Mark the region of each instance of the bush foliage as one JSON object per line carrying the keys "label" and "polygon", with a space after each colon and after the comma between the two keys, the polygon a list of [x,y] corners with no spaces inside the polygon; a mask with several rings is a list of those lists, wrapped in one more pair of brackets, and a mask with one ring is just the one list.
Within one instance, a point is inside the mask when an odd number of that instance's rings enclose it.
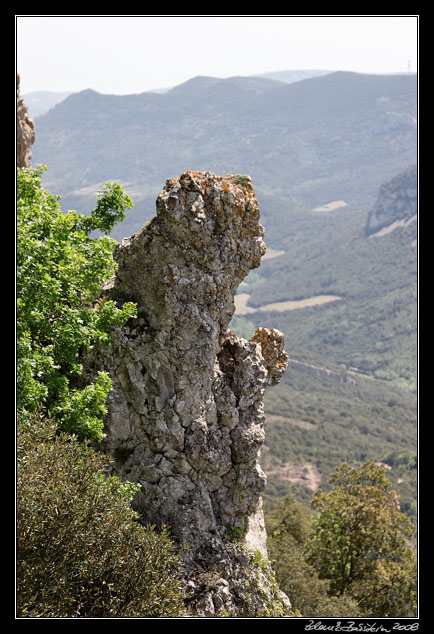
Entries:
{"label": "bush foliage", "polygon": [[315,516],[308,507],[290,495],[280,501],[273,510],[266,514],[269,553],[274,562],[277,581],[284,592],[290,597],[294,607],[305,616],[320,617],[411,617],[416,615],[417,607],[416,581],[416,558],[408,542],[414,531],[411,521],[399,509],[399,502],[383,469],[371,462],[367,462],[358,470],[344,463],[329,480],[333,487],[328,493],[318,489],[312,501]]}
{"label": "bush foliage", "polygon": [[32,414],[19,424],[17,439],[18,470],[17,537],[17,604],[19,617],[171,617],[183,615],[183,600],[180,585],[181,561],[172,544],[166,528],[159,534],[150,526],[144,527],[138,522],[136,513],[131,509],[130,500],[137,487],[106,474],[109,462],[107,457],[91,448],[88,441],[80,441],[76,436],[57,432],[55,423]]}
{"label": "bush foliage", "polygon": [[94,383],[81,388],[75,387],[82,371],[79,358],[81,348],[98,344],[107,344],[110,340],[110,328],[123,323],[136,312],[134,304],[126,303],[120,309],[111,301],[97,303],[101,290],[101,284],[115,272],[115,264],[112,254],[116,241],[105,235],[95,238],[90,235],[94,231],[107,232],[124,217],[124,210],[133,204],[123,193],[120,185],[108,183],[99,194],[97,207],[88,217],[72,211],[63,214],[56,197],[40,187],[42,169],[17,169],[17,405],[20,412],[34,412],[41,408],[51,413],[62,428],[95,439],[103,437],[101,416],[105,411],[105,401],[112,384],[106,373],[100,372]]}
{"label": "bush foliage", "polygon": [[329,480],[334,487],[327,494],[318,489],[311,504],[318,512],[313,531],[307,543],[308,560],[316,567],[321,578],[327,578],[330,582],[331,592],[339,596],[346,593],[356,600],[364,616],[381,617],[406,617],[415,616],[416,604],[416,559],[407,541],[413,536],[414,528],[409,518],[400,512],[399,499],[382,467],[368,461],[359,470],[344,463]]}
{"label": "bush foliage", "polygon": [[[72,211],[63,214],[56,197],[41,189],[41,169],[17,169],[17,398],[18,414],[17,437],[17,612],[19,617],[165,617],[182,615],[184,610],[180,582],[181,560],[172,543],[166,527],[158,534],[152,526],[143,527],[129,504],[138,486],[109,475],[109,459],[90,445],[103,438],[102,416],[111,382],[107,374],[101,371],[93,384],[81,385],[80,353],[85,346],[110,344],[110,328],[124,323],[137,312],[133,303],[127,303],[120,307],[100,299],[101,284],[115,272],[112,254],[116,242],[105,235],[115,223],[123,219],[125,209],[132,204],[119,185],[108,183],[99,194],[96,209],[87,217]],[[102,233],[100,237],[90,236],[95,231]]]}

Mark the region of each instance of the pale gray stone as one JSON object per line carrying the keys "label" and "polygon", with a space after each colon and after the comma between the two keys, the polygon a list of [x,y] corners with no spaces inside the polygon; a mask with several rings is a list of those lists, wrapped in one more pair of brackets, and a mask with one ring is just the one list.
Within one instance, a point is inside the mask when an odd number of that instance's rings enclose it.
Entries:
{"label": "pale gray stone", "polygon": [[265,249],[255,194],[249,177],[232,176],[220,177],[209,172],[188,172],[167,181],[157,200],[157,215],[136,234],[123,240],[114,251],[118,272],[104,287],[104,294],[117,302],[137,301],[138,317],[128,324],[128,329],[113,329],[114,345],[109,349],[94,349],[84,355],[83,364],[89,375],[105,368],[114,382],[106,417],[104,450],[114,457],[113,473],[142,485],[132,503],[144,522],[169,526],[173,539],[184,551],[187,605],[198,616],[255,616],[263,610],[271,591],[257,586],[258,575],[252,569],[250,553],[257,550],[266,558],[266,536],[260,497],[267,480],[259,465],[259,452],[265,438],[263,404],[265,388],[278,382],[286,367],[283,335],[276,330],[259,329],[249,342],[227,330],[234,311],[234,295],[239,284],[252,268],[258,267]]}

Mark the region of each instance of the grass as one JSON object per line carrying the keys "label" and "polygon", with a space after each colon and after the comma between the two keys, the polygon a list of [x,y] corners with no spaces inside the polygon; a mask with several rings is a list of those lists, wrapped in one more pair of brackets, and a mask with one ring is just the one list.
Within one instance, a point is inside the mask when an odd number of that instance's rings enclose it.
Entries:
{"label": "grass", "polygon": [[254,308],[247,305],[250,296],[246,292],[235,296],[236,315],[242,315],[257,312],[284,312],[318,305],[343,299],[337,296],[333,296],[321,295],[314,297],[307,298],[302,300],[277,302]]}

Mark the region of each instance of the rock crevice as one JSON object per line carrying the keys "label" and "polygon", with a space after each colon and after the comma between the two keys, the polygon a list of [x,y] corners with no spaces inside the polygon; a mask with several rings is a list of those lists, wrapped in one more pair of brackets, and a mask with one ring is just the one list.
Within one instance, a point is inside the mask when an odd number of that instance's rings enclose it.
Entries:
{"label": "rock crevice", "polygon": [[[184,549],[187,600],[197,616],[234,615],[255,616],[264,611],[272,593],[255,587],[249,556],[257,550],[266,558],[266,537],[260,499],[267,480],[258,463],[264,436],[263,396],[267,386],[277,384],[287,365],[283,334],[275,330],[259,329],[249,342],[236,336],[228,329],[234,310],[234,292],[248,272],[259,265],[265,249],[255,193],[249,177],[189,171],[168,181],[157,199],[157,215],[136,234],[124,240],[116,247],[117,274],[104,286],[103,294],[118,302],[128,300],[137,302],[139,316],[122,329],[114,329],[112,348],[88,351],[82,360],[88,377],[104,368],[112,378],[113,388],[107,403],[105,451],[114,456],[114,473],[141,486],[132,503],[144,522],[169,525],[173,539]],[[278,599],[289,607],[284,594]]]}

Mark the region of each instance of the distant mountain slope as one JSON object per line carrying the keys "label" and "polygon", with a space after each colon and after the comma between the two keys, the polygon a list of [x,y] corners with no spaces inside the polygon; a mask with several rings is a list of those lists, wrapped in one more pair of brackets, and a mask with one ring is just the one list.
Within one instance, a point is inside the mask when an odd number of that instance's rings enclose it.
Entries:
{"label": "distant mountain slope", "polygon": [[[269,257],[243,283],[239,292],[248,296],[247,306],[268,309],[235,317],[231,326],[237,334],[249,337],[256,326],[275,327],[285,333],[288,356],[298,362],[288,369],[282,382],[266,402],[266,448],[262,460],[269,477],[269,495],[287,493],[291,478],[304,471],[321,477],[321,487],[332,469],[344,460],[356,465],[368,458],[397,465],[405,452],[416,452],[417,251],[405,232],[394,230],[377,237],[365,235],[369,214],[376,204],[381,187],[417,161],[417,78],[409,75],[385,76],[338,72],[290,83],[257,77],[221,79],[199,76],[162,94],[101,95],[91,89],[72,95],[37,120],[32,164],[47,163],[44,186],[62,196],[61,207],[86,211],[95,207],[95,192],[108,180],[122,182],[135,203],[125,222],[112,233],[119,240],[135,231],[155,213],[155,200],[167,179],[188,169],[209,170],[218,173],[248,173],[252,178],[259,204]],[[413,516],[417,488],[414,471],[406,474],[394,466],[391,472],[409,512]],[[337,300],[317,305],[313,300],[318,296],[337,296]],[[299,371],[309,365],[326,370],[315,375]],[[354,379],[355,383],[333,379],[335,372]],[[291,301],[304,308],[279,310]],[[310,491],[300,484],[302,498]]]}
{"label": "distant mountain slope", "polygon": [[[289,84],[258,77],[222,79],[198,76],[164,94],[102,95],[90,89],[71,95],[36,121],[36,139],[33,149],[33,164],[48,164],[44,186],[63,197],[62,207],[85,211],[94,208],[96,191],[108,180],[121,182],[136,204],[124,222],[112,233],[117,240],[132,234],[155,213],[155,200],[166,180],[188,169],[209,170],[219,174],[248,173],[253,179],[269,246],[284,252],[281,256],[264,262],[243,291],[249,295],[248,305],[255,307],[271,306],[268,311],[246,316],[249,322],[277,327],[286,334],[288,345],[300,345],[380,378],[386,378],[413,389],[415,380],[415,334],[416,253],[410,242],[403,247],[395,231],[378,241],[364,236],[368,214],[375,204],[380,187],[417,160],[417,77],[408,75],[388,76],[338,72]],[[340,301],[283,312],[274,311],[272,305],[308,299],[319,295],[336,296]]]}
{"label": "distant mountain slope", "polygon": [[[367,210],[347,215],[346,208],[324,213],[292,211],[291,226],[279,236],[271,231],[281,255],[262,262],[259,270],[250,274],[238,291],[244,294],[244,315],[236,316],[235,326],[248,334],[247,322],[251,330],[260,325],[277,328],[285,333],[289,354],[292,346],[298,346],[316,352],[365,374],[411,390],[416,388],[417,340],[417,295],[416,202],[414,196],[416,174],[413,166],[380,188],[380,193],[373,208],[384,221],[383,230],[366,235],[372,212]],[[336,299],[316,306],[314,299],[324,296]],[[262,310],[249,313],[249,308]],[[298,305],[307,307],[298,310]]]}
{"label": "distant mountain slope", "polygon": [[[400,491],[401,509],[416,520],[415,505],[417,498],[417,481],[416,472],[403,470],[398,467],[396,458],[405,454],[417,455],[417,405],[415,395],[404,392],[385,382],[356,376],[354,383],[337,380],[325,374],[314,375],[299,371],[293,367],[288,367],[279,386],[268,394],[265,400],[265,423],[266,439],[262,454],[261,464],[267,475],[268,483],[265,496],[278,497],[290,491],[297,493],[301,499],[308,500],[316,486],[327,487],[327,480],[334,469],[345,461],[351,464],[360,464],[368,459],[388,464],[388,475],[392,480],[395,489]],[[310,352],[314,356],[310,360],[315,366],[326,365],[338,371],[328,360]],[[292,355],[297,359],[306,359],[306,350],[291,348]]]}
{"label": "distant mountain slope", "polygon": [[[348,203],[347,213],[371,205],[381,184],[416,160],[416,79],[412,76],[376,76],[339,72],[288,84],[264,78],[240,77],[221,80],[207,77],[197,77],[162,94],[148,92],[137,95],[103,95],[91,90],[73,94],[36,120],[37,133],[33,153],[33,164],[44,163],[49,166],[44,185],[63,196],[65,207],[90,210],[94,204],[96,190],[105,180],[117,180],[124,183],[135,204],[123,226],[113,235],[119,239],[137,230],[143,222],[155,213],[154,202],[166,178],[178,175],[186,169],[208,170],[219,174],[247,173],[252,177],[263,213],[264,223],[268,222],[267,197],[285,199],[290,207],[313,208],[342,198]],[[279,222],[289,222],[279,212],[270,222],[280,233]]]}
{"label": "distant mountain slope", "polygon": [[63,92],[41,91],[36,91],[25,94],[23,97],[33,118],[44,114],[71,94],[71,92]]}
{"label": "distant mountain slope", "polygon": [[366,235],[384,235],[389,232],[398,228],[408,228],[411,224],[411,238],[416,238],[417,200],[417,166],[413,165],[386,183],[381,187],[376,201],[369,215],[365,229]]}
{"label": "distant mountain slope", "polygon": [[254,75],[257,77],[261,77],[281,81],[287,83],[293,83],[299,81],[329,74],[336,71],[328,70],[322,70],[309,69],[305,70],[289,70],[275,71]]}

